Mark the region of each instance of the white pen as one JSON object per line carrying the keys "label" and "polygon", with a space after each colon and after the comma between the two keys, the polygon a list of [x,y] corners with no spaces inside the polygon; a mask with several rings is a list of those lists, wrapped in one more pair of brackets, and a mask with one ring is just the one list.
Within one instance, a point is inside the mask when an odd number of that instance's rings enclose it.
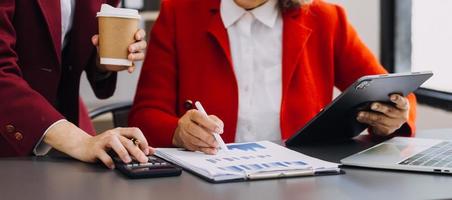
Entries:
{"label": "white pen", "polygon": [[[213,135],[215,139],[218,143],[220,148],[220,150],[226,151],[230,151],[229,150],[223,140],[219,134],[219,133],[214,132]],[[199,101],[196,101],[195,104],[195,106],[197,109],[199,111],[207,116],[208,116],[206,112],[203,107]]]}

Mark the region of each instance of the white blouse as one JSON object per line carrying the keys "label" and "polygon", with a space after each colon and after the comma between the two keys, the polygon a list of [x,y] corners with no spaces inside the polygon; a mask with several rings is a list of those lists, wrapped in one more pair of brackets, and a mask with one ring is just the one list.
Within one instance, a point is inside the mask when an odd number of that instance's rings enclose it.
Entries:
{"label": "white blouse", "polygon": [[278,0],[269,0],[264,4],[252,10],[248,11],[239,6],[232,0],[222,0],[220,8],[221,17],[224,25],[227,30],[230,43],[230,47],[234,70],[238,86],[239,100],[238,117],[235,141],[239,142],[265,140],[281,140],[280,119],[280,111],[282,92],[282,17],[278,5]]}

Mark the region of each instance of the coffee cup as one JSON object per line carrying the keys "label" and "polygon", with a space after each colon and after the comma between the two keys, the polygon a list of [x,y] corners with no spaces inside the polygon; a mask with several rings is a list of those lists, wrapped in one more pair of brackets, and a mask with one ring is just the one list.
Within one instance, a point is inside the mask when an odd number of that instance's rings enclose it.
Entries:
{"label": "coffee cup", "polygon": [[135,35],[138,30],[138,24],[141,18],[137,10],[132,9],[116,8],[106,4],[102,4],[100,12],[97,13],[99,28],[99,49],[100,63],[108,65],[133,66],[133,62],[127,59],[129,54],[128,47],[135,42]]}

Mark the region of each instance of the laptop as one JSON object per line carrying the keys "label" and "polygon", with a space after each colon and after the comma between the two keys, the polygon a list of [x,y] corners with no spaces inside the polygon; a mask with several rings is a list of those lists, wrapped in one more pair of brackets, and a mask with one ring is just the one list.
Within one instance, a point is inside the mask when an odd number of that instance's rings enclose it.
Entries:
{"label": "laptop", "polygon": [[395,137],[387,141],[381,143],[375,146],[341,160],[341,163],[345,165],[374,168],[414,171],[452,174],[452,140],[424,139],[420,138]]}

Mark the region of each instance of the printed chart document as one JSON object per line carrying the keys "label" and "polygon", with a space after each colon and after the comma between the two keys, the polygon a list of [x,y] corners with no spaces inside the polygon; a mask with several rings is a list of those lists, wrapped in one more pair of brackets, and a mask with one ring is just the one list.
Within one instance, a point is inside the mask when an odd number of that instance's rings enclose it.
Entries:
{"label": "printed chart document", "polygon": [[268,141],[259,141],[261,142],[239,143],[228,144],[227,146],[230,151],[221,151],[215,155],[208,155],[201,152],[193,152],[178,148],[156,148],[156,155],[182,167],[187,170],[192,172],[211,182],[224,182],[244,180],[290,177],[297,176],[311,176],[323,174],[340,174],[339,164],[325,161],[302,154]]}

